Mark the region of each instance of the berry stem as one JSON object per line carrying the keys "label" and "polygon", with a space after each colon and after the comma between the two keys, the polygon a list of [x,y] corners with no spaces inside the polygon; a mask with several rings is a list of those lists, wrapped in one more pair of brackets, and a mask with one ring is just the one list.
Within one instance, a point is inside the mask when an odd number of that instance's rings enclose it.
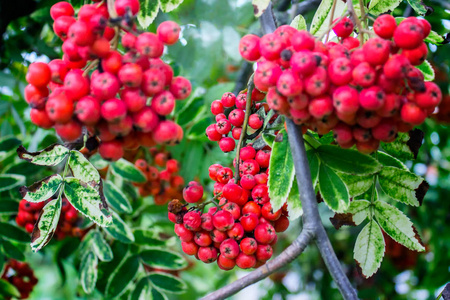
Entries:
{"label": "berry stem", "polygon": [[357,29],[358,27],[359,34],[358,34],[360,41],[361,45],[364,44],[364,38],[362,30],[363,30],[362,25],[359,18],[357,16],[354,9],[353,2],[351,1],[347,1],[347,4],[348,12],[356,25]]}
{"label": "berry stem", "polygon": [[245,140],[247,136],[247,130],[249,117],[251,113],[251,109],[252,101],[251,97],[253,89],[254,89],[254,74],[252,74],[248,82],[247,87],[246,108],[243,126],[242,125],[242,130],[238,143],[236,150],[236,162],[235,181],[236,185],[239,182],[240,178],[240,152],[242,145]]}
{"label": "berry stem", "polygon": [[[333,2],[332,6],[330,19],[329,23],[329,27],[332,28],[334,16],[337,2],[337,0],[333,0]],[[330,30],[327,30],[326,39],[324,40],[328,41],[330,32]]]}
{"label": "berry stem", "polygon": [[85,69],[83,73],[83,76],[88,76],[90,71],[94,69],[98,66],[99,62],[99,59],[95,59],[94,61],[90,62],[88,66]]}

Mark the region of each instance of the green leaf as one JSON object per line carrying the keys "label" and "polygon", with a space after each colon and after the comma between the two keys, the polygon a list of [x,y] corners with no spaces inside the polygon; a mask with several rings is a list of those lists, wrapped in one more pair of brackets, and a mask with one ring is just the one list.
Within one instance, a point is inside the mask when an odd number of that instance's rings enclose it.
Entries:
{"label": "green leaf", "polygon": [[63,161],[70,151],[65,147],[61,145],[55,144],[48,147],[41,151],[35,152],[29,152],[21,145],[17,150],[19,158],[23,159],[37,165],[50,166],[54,166],[58,164]]}
{"label": "green leaf", "polygon": [[340,227],[345,226],[357,226],[363,222],[369,215],[370,209],[370,202],[366,200],[353,200],[345,213],[336,213],[330,220],[332,224],[336,229],[340,229]]}
{"label": "green leaf", "polygon": [[184,0],[160,0],[161,10],[166,13],[171,11],[177,8]]}
{"label": "green leaf", "polygon": [[294,18],[290,24],[290,26],[296,28],[298,30],[307,30],[307,27],[306,22],[303,16],[299,14]]}
{"label": "green leaf", "polygon": [[377,201],[375,204],[375,216],[382,229],[390,236],[396,241],[401,244],[412,250],[420,251],[424,251],[425,249],[419,238],[418,234],[409,218],[405,215],[399,210],[395,207],[389,204],[382,201]]}
{"label": "green leaf", "polygon": [[80,271],[80,279],[81,285],[83,289],[87,294],[91,294],[94,291],[97,280],[97,269],[98,261],[97,257],[93,252],[89,252],[84,258],[81,262]]}
{"label": "green leaf", "polygon": [[31,243],[31,247],[34,252],[38,251],[50,242],[54,233],[56,230],[60,216],[61,208],[61,196],[59,196],[58,199],[52,200],[47,203],[42,210],[38,220],[33,231],[32,236]]}
{"label": "green leaf", "polygon": [[165,300],[167,299],[166,295],[162,293],[154,288],[152,288],[151,284],[148,278],[146,277],[142,277],[138,282],[132,293],[130,295],[128,299],[129,300],[143,300],[147,299],[156,300]]}
{"label": "green leaf", "polygon": [[149,25],[153,22],[157,15],[160,7],[160,1],[158,0],[140,0],[140,10],[138,13],[137,17],[139,24],[143,29],[147,29]]}
{"label": "green leaf", "polygon": [[8,135],[10,136],[5,136],[1,138],[0,139],[0,151],[9,151],[15,148],[21,144],[21,141],[14,136],[12,135]]}
{"label": "green leaf", "polygon": [[404,170],[409,171],[409,170],[401,161],[394,157],[384,152],[378,151],[377,154],[378,161],[384,166],[389,166],[398,168]]}
{"label": "green leaf", "polygon": [[0,192],[11,190],[15,188],[24,184],[26,180],[26,177],[22,175],[14,174],[0,174]]}
{"label": "green leaf", "polygon": [[385,249],[385,244],[382,232],[379,226],[375,221],[376,220],[371,220],[363,229],[359,234],[356,241],[354,251],[354,258],[361,269],[363,275],[367,278],[373,275],[377,271],[381,264],[384,255]]}
{"label": "green leaf", "polygon": [[407,0],[407,1],[412,8],[413,8],[416,13],[423,16],[427,13],[428,9],[428,5],[427,7],[422,0]]}
{"label": "green leaf", "polygon": [[394,167],[384,167],[380,173],[378,178],[380,186],[387,195],[393,199],[406,204],[414,206],[418,206],[421,205],[423,199],[429,187],[428,183],[422,178],[408,171],[399,169]]}
{"label": "green leaf", "polygon": [[295,172],[294,165],[290,149],[287,132],[283,130],[278,134],[282,134],[283,138],[281,141],[274,142],[270,158],[268,183],[269,191],[269,195],[273,209],[276,211],[282,207],[288,197],[292,184]]}
{"label": "green leaf", "polygon": [[20,204],[16,201],[10,200],[0,199],[0,215],[6,215],[17,214],[19,205]]}
{"label": "green leaf", "polygon": [[323,164],[320,164],[318,179],[319,178],[318,184],[320,193],[325,202],[333,211],[338,212],[344,212],[348,208],[349,204],[349,196],[347,188],[341,178],[336,174],[334,170]]}
{"label": "green leaf", "polygon": [[111,261],[113,258],[113,253],[110,246],[109,245],[105,240],[99,231],[94,231],[92,238],[92,243],[93,249],[97,257],[102,261]]}
{"label": "green leaf", "polygon": [[268,6],[270,2],[270,0],[252,0],[253,10],[254,8],[254,13],[255,17],[260,17],[266,9]]}
{"label": "green leaf", "polygon": [[145,183],[147,180],[146,176],[139,170],[130,162],[122,158],[117,161],[111,164],[112,170],[116,175],[120,176],[126,180],[127,180],[139,183]]}
{"label": "green leaf", "polygon": [[147,249],[139,253],[140,258],[144,261],[145,264],[151,267],[166,270],[179,270],[185,268],[188,264],[186,260],[182,256],[175,252],[160,248],[150,248],[152,249]]}
{"label": "green leaf", "polygon": [[110,299],[116,297],[118,297],[124,293],[130,285],[137,274],[140,264],[138,257],[134,256],[126,255],[110,276],[107,283],[105,293],[105,298]]}
{"label": "green leaf", "polygon": [[98,189],[100,182],[100,177],[99,173],[95,167],[87,160],[81,152],[75,150],[71,150],[69,157],[69,166],[71,170],[74,177],[83,181],[87,183],[96,189]]}
{"label": "green leaf", "polygon": [[327,165],[329,167],[341,172],[356,175],[365,175],[377,173],[382,167],[375,159],[367,155],[363,154],[356,150],[350,149],[343,149],[337,146],[331,145],[321,145],[315,150],[318,156],[322,163]]}
{"label": "green leaf", "polygon": [[134,242],[134,238],[133,233],[126,223],[115,213],[113,211],[113,220],[111,226],[105,228],[105,231],[114,238],[124,243],[130,243]]}
{"label": "green leaf", "polygon": [[47,200],[55,194],[60,187],[62,183],[62,177],[58,174],[54,174],[43,179],[35,183],[28,187],[22,186],[20,189],[21,196],[26,200],[33,203],[40,202]]}
{"label": "green leaf", "polygon": [[394,142],[388,143],[382,143],[382,147],[386,152],[399,159],[410,160],[417,158],[418,153],[423,141],[424,134],[420,129],[415,129],[406,133],[398,133],[398,137]]}
{"label": "green leaf", "polygon": [[[4,246],[3,247],[3,250],[7,257],[15,259],[20,261],[24,261],[25,259],[25,257],[23,253],[24,251],[21,249],[20,249],[15,245],[9,241],[4,239],[0,239],[0,245]],[[0,273],[1,271],[1,266],[0,268]]]}
{"label": "green leaf", "polygon": [[147,229],[134,229],[133,234],[135,239],[134,243],[140,245],[151,246],[149,247],[165,246],[167,243],[164,241],[159,239],[155,233],[154,231]]}
{"label": "green leaf", "polygon": [[30,241],[30,237],[26,232],[19,228],[15,226],[10,224],[11,223],[0,222],[0,235],[9,240],[16,241],[22,243],[27,243]]}
{"label": "green leaf", "polygon": [[272,147],[275,140],[275,135],[270,134],[266,133],[263,133],[262,135],[262,139],[263,139],[265,143],[271,147]]}
{"label": "green leaf", "polygon": [[293,181],[287,200],[289,215],[289,219],[292,221],[300,217],[303,213],[301,200],[300,199],[300,195],[297,182],[295,175]]}
{"label": "green leaf", "polygon": [[393,11],[401,2],[401,0],[371,0],[369,6],[369,13],[374,15],[377,16],[381,14],[389,11]]}
{"label": "green leaf", "polygon": [[313,187],[315,187],[317,183],[318,176],[319,170],[319,166],[320,162],[318,157],[313,149],[311,149],[306,151],[308,162],[310,170]]}
{"label": "green leaf", "polygon": [[[333,4],[333,0],[323,0],[318,7],[311,23],[310,32],[312,35],[319,36],[327,29],[330,23],[332,6]],[[333,18],[337,18],[342,15],[346,8],[346,5],[344,1],[338,1],[336,5],[335,13]]]}
{"label": "green leaf", "polygon": [[90,230],[83,238],[83,239],[79,245],[77,251],[78,253],[77,258],[80,258],[78,259],[83,260],[85,256],[89,254],[92,250],[94,242],[94,237],[96,230]]}
{"label": "green leaf", "polygon": [[208,141],[208,139],[205,134],[205,131],[207,127],[211,124],[211,119],[209,116],[195,122],[194,124],[189,131],[187,135],[187,138],[193,140],[197,140]]}
{"label": "green leaf", "polygon": [[5,297],[8,296],[14,297],[20,299],[20,293],[14,285],[3,279],[0,279],[0,295],[5,296]]}
{"label": "green leaf", "polygon": [[120,212],[126,213],[130,213],[132,212],[132,208],[124,193],[115,185],[110,181],[109,180],[104,182],[104,194],[109,204],[116,210]]}
{"label": "green leaf", "polygon": [[187,288],[187,287],[186,283],[182,280],[181,279],[169,274],[165,273],[160,273],[154,272],[156,273],[149,273],[148,278],[156,288],[168,293],[179,294],[183,293]]}
{"label": "green leaf", "polygon": [[337,172],[338,176],[343,180],[348,189],[349,193],[350,196],[353,197],[358,196],[362,194],[368,190],[373,184],[373,179],[374,175],[364,175],[360,176],[356,175],[350,175],[345,173]]}
{"label": "green leaf", "polygon": [[426,60],[420,65],[416,66],[416,68],[420,70],[423,73],[425,82],[426,81],[433,81],[435,77],[435,72],[433,68],[430,63]]}
{"label": "green leaf", "polygon": [[108,215],[102,204],[99,192],[87,184],[74,177],[69,177],[65,179],[64,193],[68,200],[77,210],[90,219],[95,223],[102,227],[112,225],[112,220],[111,215]]}
{"label": "green leaf", "polygon": [[445,38],[434,31],[431,31],[429,35],[425,39],[424,41],[428,43],[430,43],[439,46],[443,44],[445,40]]}

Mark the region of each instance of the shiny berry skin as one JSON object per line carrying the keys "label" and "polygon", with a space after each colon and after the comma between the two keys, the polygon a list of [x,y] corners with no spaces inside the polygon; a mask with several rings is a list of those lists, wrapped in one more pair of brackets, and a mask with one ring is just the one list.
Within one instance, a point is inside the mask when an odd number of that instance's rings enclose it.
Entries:
{"label": "shiny berry skin", "polygon": [[260,244],[268,244],[272,242],[275,238],[276,235],[275,230],[271,224],[267,223],[262,224],[260,223],[255,229],[254,233],[256,241]]}
{"label": "shiny berry skin", "polygon": [[201,228],[209,232],[214,230],[214,227],[212,221],[212,214],[206,213],[205,213],[201,215]]}
{"label": "shiny berry skin", "polygon": [[375,139],[380,140],[384,142],[391,142],[396,139],[397,133],[397,129],[396,122],[391,119],[383,119],[383,121],[381,122],[376,126],[371,129],[372,134]]}
{"label": "shiny berry skin", "polygon": [[250,61],[254,61],[258,60],[261,56],[260,49],[260,38],[257,36],[252,34],[248,34],[241,38],[239,45],[239,51],[242,57],[247,60]]}
{"label": "shiny berry skin", "polygon": [[352,74],[354,82],[358,85],[362,87],[368,87],[372,86],[375,82],[376,78],[376,74],[375,70],[371,67],[369,63],[365,62],[362,62],[357,66],[353,69]]}
{"label": "shiny berry skin", "polygon": [[256,265],[256,259],[254,255],[247,255],[242,252],[237,256],[236,260],[236,264],[239,268],[243,269],[247,269],[252,268]]}
{"label": "shiny berry skin", "polygon": [[165,116],[170,114],[173,110],[175,106],[175,100],[173,96],[170,92],[171,91],[163,91],[157,94],[152,98],[151,107],[156,113],[162,116]]}
{"label": "shiny berry skin", "polygon": [[425,109],[429,108],[433,108],[437,106],[438,106],[442,99],[442,93],[440,89],[434,82],[428,82],[425,82],[425,91],[421,93],[416,93],[415,96],[415,101],[418,106]]}
{"label": "shiny berry skin", "polygon": [[50,15],[53,20],[54,20],[58,19],[61,16],[73,16],[74,14],[74,9],[70,3],[65,1],[60,1],[52,6],[50,9]]}
{"label": "shiny berry skin", "polygon": [[256,130],[261,128],[263,125],[264,119],[257,114],[250,114],[248,124],[251,128]]}
{"label": "shiny berry skin", "polygon": [[232,228],[227,231],[227,235],[231,238],[237,240],[241,240],[243,237],[245,233],[242,225],[238,222],[234,224]]}
{"label": "shiny berry skin", "polygon": [[217,115],[224,112],[224,107],[221,101],[220,100],[216,100],[211,103],[211,113],[212,111],[213,115]]}
{"label": "shiny berry skin", "polygon": [[271,151],[267,150],[260,150],[256,153],[255,160],[259,165],[262,168],[267,168],[269,167]]}
{"label": "shiny berry skin", "polygon": [[217,121],[216,127],[215,127],[218,133],[222,135],[225,135],[229,133],[232,127],[231,123],[227,119],[223,119],[218,122]]}
{"label": "shiny berry skin", "polygon": [[79,100],[76,104],[75,109],[75,113],[78,119],[83,123],[87,125],[94,125],[99,121],[100,117],[100,109],[101,109],[99,101],[95,98],[91,96],[85,96]]}
{"label": "shiny berry skin", "polygon": [[240,218],[240,222],[243,227],[244,231],[249,232],[253,231],[259,223],[259,219],[257,214],[251,212],[245,214]]}
{"label": "shiny berry skin", "polygon": [[236,97],[233,93],[229,92],[222,94],[221,100],[220,100],[224,107],[228,107],[226,108],[233,107],[235,105]]}
{"label": "shiny berry skin", "polygon": [[93,77],[91,83],[91,87],[90,87],[92,95],[101,100],[104,100],[114,98],[118,92],[120,88],[120,83],[116,76],[108,72],[104,72]]}
{"label": "shiny berry skin", "polygon": [[288,228],[290,223],[288,218],[284,215],[282,215],[279,219],[274,222],[274,228],[276,232],[284,232]]}
{"label": "shiny berry skin", "polygon": [[242,188],[238,185],[234,183],[227,183],[223,188],[222,192],[222,196],[226,198],[228,200],[232,202],[235,202],[239,200],[242,194]]}
{"label": "shiny berry skin", "polygon": [[178,40],[181,29],[179,25],[175,22],[171,21],[165,21],[161,23],[160,23],[158,27],[157,28],[157,35],[158,37],[164,44],[171,45],[175,44]]}
{"label": "shiny berry skin", "polygon": [[236,143],[234,139],[229,137],[224,137],[226,138],[222,138],[219,142],[219,146],[222,151],[226,153],[234,150],[236,145]]}
{"label": "shiny berry skin", "polygon": [[49,67],[46,63],[40,62],[36,62],[29,65],[28,69],[28,73],[27,71],[26,78],[27,82],[39,88],[42,88],[47,86],[47,85],[50,81],[52,77],[51,75],[51,71]]}
{"label": "shiny berry skin", "polygon": [[414,103],[409,102],[403,105],[400,112],[401,118],[404,122],[414,125],[419,125],[424,122],[427,116],[426,112],[424,110]]}
{"label": "shiny berry skin", "polygon": [[127,110],[125,103],[118,99],[114,98],[106,101],[101,105],[101,114],[102,118],[103,118],[109,122],[118,122],[124,118],[125,118]]}
{"label": "shiny berry skin", "polygon": [[346,17],[344,17],[338,22],[336,24],[333,28],[333,30],[338,37],[345,38],[349,36],[350,36],[353,31],[354,26],[352,21],[350,18]]}
{"label": "shiny berry skin", "polygon": [[191,94],[192,88],[191,84],[189,80],[181,76],[177,76],[172,79],[169,90],[177,100],[183,100],[185,99]]}
{"label": "shiny berry skin", "polygon": [[364,57],[367,62],[373,66],[382,65],[388,60],[390,52],[389,43],[381,38],[372,38],[367,41],[363,46]]}
{"label": "shiny berry skin", "polygon": [[199,247],[196,243],[192,241],[187,241],[189,242],[182,241],[181,244],[182,250],[185,254],[190,255],[196,255],[198,251]]}
{"label": "shiny berry skin", "polygon": [[256,180],[255,180],[253,175],[249,174],[246,174],[241,177],[240,183],[243,189],[251,190],[256,184]]}
{"label": "shiny berry skin", "polygon": [[235,260],[233,259],[229,259],[225,257],[221,254],[220,254],[217,260],[217,263],[220,269],[225,270],[229,270],[233,269],[236,264]]}
{"label": "shiny berry skin", "polygon": [[382,38],[386,39],[390,39],[393,37],[395,30],[397,26],[395,18],[392,15],[386,14],[377,17],[373,24],[373,28],[376,34]]}
{"label": "shiny berry skin", "polygon": [[132,15],[136,15],[140,9],[140,4],[138,0],[116,0],[114,3],[114,7],[116,11],[119,16],[123,16],[129,11]]}
{"label": "shiny berry skin", "polygon": [[147,98],[143,92],[139,89],[131,88],[133,89],[126,88],[121,91],[120,97],[125,104],[129,113],[130,111],[131,113],[140,111],[141,109],[145,107],[147,102]]}
{"label": "shiny berry skin", "polygon": [[157,35],[153,33],[146,32],[141,34],[140,34],[137,38],[135,46],[137,51],[142,55],[151,58],[157,58],[161,56],[163,52],[164,48],[164,44],[158,39]]}
{"label": "shiny berry skin", "polygon": [[207,231],[199,231],[194,233],[194,242],[198,245],[202,247],[206,247],[212,244],[212,240],[211,237]]}
{"label": "shiny berry skin", "polygon": [[67,94],[63,92],[56,95],[51,96],[48,100],[46,104],[45,109],[50,119],[55,122],[60,123],[66,123],[70,121],[72,117],[74,111],[74,107],[73,102],[70,98],[65,95]]}
{"label": "shiny berry skin", "polygon": [[313,116],[318,119],[320,119],[331,114],[334,111],[333,102],[330,97],[326,96],[322,97],[315,98],[310,102],[309,109],[309,113]]}
{"label": "shiny berry skin", "polygon": [[226,231],[230,229],[231,229],[234,224],[234,220],[233,216],[230,212],[222,210],[217,212],[216,213],[213,217],[213,223],[215,228],[220,231]]}
{"label": "shiny berry skin", "polygon": [[357,112],[359,108],[359,96],[357,90],[348,86],[343,86],[336,89],[333,93],[333,105],[337,111],[346,114],[352,114]]}
{"label": "shiny berry skin", "polygon": [[257,249],[258,245],[255,239],[253,238],[247,237],[243,239],[242,239],[239,246],[242,252],[247,255],[251,255],[255,253]]}
{"label": "shiny berry skin", "polygon": [[264,262],[268,260],[272,257],[273,253],[273,250],[271,246],[269,245],[258,245],[257,248],[255,255],[257,260],[260,261]]}
{"label": "shiny berry skin", "polygon": [[218,252],[216,248],[214,247],[200,247],[198,251],[198,258],[205,263],[211,263],[217,260]]}
{"label": "shiny berry skin", "polygon": [[276,34],[274,33],[269,33],[260,38],[259,44],[260,46],[260,52],[262,56],[268,60],[275,60],[279,58],[280,54],[283,49],[283,45],[282,38]]}
{"label": "shiny berry skin", "polygon": [[419,47],[423,40],[424,36],[423,27],[417,23],[409,22],[402,22],[396,29],[393,37],[395,42],[398,47],[405,49],[413,49]]}
{"label": "shiny berry skin", "polygon": [[164,89],[165,80],[165,76],[162,71],[158,70],[159,69],[150,68],[144,72],[142,79],[141,88],[144,93],[148,96],[150,97],[160,92]]}
{"label": "shiny berry skin", "polygon": [[203,196],[203,187],[198,183],[194,182],[190,182],[188,186],[186,186],[183,190],[183,198],[186,202],[191,203],[195,203],[199,201]]}
{"label": "shiny berry skin", "polygon": [[214,230],[210,232],[211,237],[214,243],[220,243],[224,241],[224,240],[228,238],[226,231],[220,231],[216,229],[214,229]]}
{"label": "shiny berry skin", "polygon": [[133,63],[129,63],[122,66],[118,73],[118,76],[120,81],[124,86],[132,88],[134,87],[138,87],[141,85],[143,73],[142,68],[138,65]]}
{"label": "shiny berry skin", "polygon": [[179,237],[182,242],[188,242],[192,241],[194,237],[194,233],[190,230],[186,228],[183,224],[175,224],[174,231],[175,229],[175,234]]}
{"label": "shiny berry skin", "polygon": [[30,113],[30,118],[32,122],[36,125],[45,129],[49,129],[55,124],[53,120],[52,121],[45,110],[39,110],[35,108],[31,108]]}
{"label": "shiny berry skin", "polygon": [[157,124],[158,126],[159,120],[158,115],[149,107],[145,107],[139,111],[132,116],[134,124],[135,127],[139,130],[143,132],[149,132],[156,128]]}
{"label": "shiny berry skin", "polygon": [[267,220],[271,221],[275,221],[280,218],[282,211],[280,208],[279,210],[274,212],[272,208],[272,206],[270,202],[268,202],[264,204],[261,210],[261,213],[263,217]]}
{"label": "shiny berry skin", "polygon": [[123,157],[124,152],[123,150],[122,143],[116,140],[106,142],[102,142],[99,147],[98,150],[103,159],[111,161],[116,161],[122,157]]}
{"label": "shiny berry skin", "polygon": [[231,259],[235,259],[239,254],[239,247],[238,243],[233,239],[229,238],[225,240],[220,244],[220,253],[226,258]]}
{"label": "shiny berry skin", "polygon": [[235,109],[231,111],[228,117],[230,124],[237,127],[241,127],[243,124],[245,116],[245,112],[241,109]]}
{"label": "shiny berry skin", "polygon": [[283,95],[287,97],[290,97],[295,96],[301,93],[303,89],[303,85],[301,80],[299,76],[292,70],[287,69],[289,70],[284,70],[282,73],[279,77],[277,83],[277,90]]}
{"label": "shiny berry skin", "polygon": [[215,124],[210,124],[206,129],[206,135],[210,141],[220,141],[222,138],[222,134],[220,134],[217,130],[217,125]]}
{"label": "shiny berry skin", "polygon": [[73,100],[79,99],[89,94],[89,79],[83,75],[83,70],[76,69],[68,72],[64,80],[64,88],[67,96]]}
{"label": "shiny berry skin", "polygon": [[359,100],[361,107],[367,110],[375,110],[379,109],[383,106],[385,99],[385,94],[383,90],[379,87],[378,86],[374,86],[369,88],[361,90],[359,97]]}
{"label": "shiny berry skin", "polygon": [[201,222],[201,213],[196,211],[188,211],[183,217],[183,223],[186,228],[190,230],[195,231],[200,230]]}

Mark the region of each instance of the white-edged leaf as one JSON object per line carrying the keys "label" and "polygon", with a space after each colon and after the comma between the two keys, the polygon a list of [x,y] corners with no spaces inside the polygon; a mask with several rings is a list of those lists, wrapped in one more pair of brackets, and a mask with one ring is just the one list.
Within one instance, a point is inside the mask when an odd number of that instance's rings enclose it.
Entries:
{"label": "white-edged leaf", "polygon": [[431,64],[426,60],[420,65],[416,66],[416,68],[420,70],[423,73],[425,82],[426,81],[433,81],[435,77],[435,72]]}
{"label": "white-edged leaf", "polygon": [[307,27],[306,22],[303,16],[299,14],[294,18],[290,24],[290,26],[298,30],[307,30]]}
{"label": "white-edged leaf", "polygon": [[22,175],[16,174],[0,174],[0,192],[7,191],[22,185],[26,183],[26,177]]}
{"label": "white-edged leaf", "polygon": [[33,230],[32,234],[31,243],[31,247],[34,252],[37,252],[50,242],[57,227],[60,216],[61,208],[61,195],[58,198],[50,201],[44,206],[41,212],[38,220]]}
{"label": "white-edged leaf", "polygon": [[423,141],[424,132],[417,128],[406,133],[398,133],[396,140],[390,143],[382,143],[382,148],[388,153],[398,159],[411,160],[417,158],[418,153]]}
{"label": "white-edged leaf", "polygon": [[130,213],[132,212],[132,208],[125,194],[114,184],[110,181],[109,180],[104,182],[104,189],[103,189],[105,197],[109,204],[116,210],[120,212],[126,213]]}
{"label": "white-edged leaf", "polygon": [[383,235],[381,230],[379,226],[375,221],[376,220],[371,220],[362,230],[359,234],[356,241],[354,251],[354,258],[361,269],[362,273],[366,278],[370,277],[377,271],[381,264],[384,255],[385,249],[385,244]]}
{"label": "white-edged leaf", "polygon": [[97,280],[97,269],[98,261],[97,257],[93,252],[89,252],[84,258],[81,262],[80,271],[80,279],[81,285],[83,289],[87,294],[91,294],[95,288]]}
{"label": "white-edged leaf", "polygon": [[270,2],[270,0],[252,0],[252,4],[254,9],[254,13],[255,17],[260,17],[264,12],[267,8]]}
{"label": "white-edged leaf", "polygon": [[341,178],[337,175],[335,171],[322,163],[321,163],[319,168],[318,183],[320,193],[325,202],[329,208],[336,212],[342,213],[346,211],[350,203],[349,196],[347,188]]}
{"label": "white-edged leaf", "polygon": [[378,151],[377,156],[378,161],[383,165],[386,166],[395,167],[404,170],[409,171],[405,164],[404,164],[399,160],[395,157],[390,155],[390,154],[384,152]]}
{"label": "white-edged leaf", "polygon": [[112,214],[113,216],[113,220],[111,226],[105,228],[105,231],[114,238],[124,243],[130,243],[134,242],[134,236],[132,231],[124,221],[117,214],[113,212]]}
{"label": "white-edged leaf", "polygon": [[79,180],[79,179],[72,177],[66,177],[64,187],[64,193],[68,200],[74,207],[76,209],[91,220],[98,225],[103,227],[108,226],[112,224],[112,220],[111,215],[107,214],[107,210],[103,208],[103,206],[99,192],[86,183]]}
{"label": "white-edged leaf", "polygon": [[112,169],[113,173],[119,176],[120,176],[126,180],[139,183],[145,183],[147,180],[146,176],[130,162],[122,158],[117,161],[111,164]]}
{"label": "white-edged leaf", "polygon": [[373,184],[373,179],[374,175],[352,175],[340,172],[337,172],[338,175],[343,181],[347,187],[349,192],[349,195],[352,197],[358,196],[362,194],[368,190]]}
{"label": "white-edged leaf", "polygon": [[310,149],[306,151],[306,153],[310,170],[311,178],[314,189],[317,183],[320,162],[318,157],[315,153],[314,149]]}
{"label": "white-edged leaf", "polygon": [[177,8],[184,0],[159,0],[161,8],[162,11],[166,13],[171,11]]}
{"label": "white-edged leaf", "polygon": [[371,0],[369,6],[369,13],[374,15],[377,16],[381,14],[390,11],[392,11],[403,1],[399,0]]}
{"label": "white-edged leaf", "polygon": [[[333,4],[333,0],[323,0],[318,7],[311,23],[310,32],[312,35],[319,36],[326,31],[330,23],[332,6]],[[343,14],[346,9],[346,5],[344,1],[337,1],[334,15],[334,19],[339,18]]]}
{"label": "white-edged leaf", "polygon": [[58,174],[54,174],[43,179],[35,183],[28,187],[24,186],[20,188],[20,191],[22,198],[30,202],[41,202],[47,200],[55,194],[60,187],[62,183],[62,177]]}
{"label": "white-edged leaf", "polygon": [[113,258],[113,253],[110,246],[109,245],[103,237],[101,233],[98,231],[94,231],[94,233],[92,237],[92,246],[95,253],[98,258],[102,261],[111,261]]}
{"label": "white-edged leaf", "polygon": [[69,166],[72,173],[74,177],[79,179],[97,189],[100,184],[100,175],[96,168],[87,160],[81,152],[75,150],[71,150],[69,157]]}
{"label": "white-edged leaf", "polygon": [[421,205],[423,199],[429,187],[428,183],[424,179],[417,175],[408,171],[396,168],[397,167],[384,167],[378,176],[378,180],[381,187],[386,194],[393,199],[406,204],[414,206],[418,206]]}
{"label": "white-edged leaf", "polygon": [[145,264],[153,268],[168,270],[180,270],[188,266],[188,264],[185,258],[176,252],[161,248],[155,247],[151,247],[153,248],[148,248],[140,252],[139,255]]}
{"label": "white-edged leaf", "polygon": [[278,135],[282,134],[283,138],[281,141],[274,141],[270,158],[268,183],[269,193],[273,210],[276,211],[280,209],[284,204],[289,194],[293,181],[295,173],[294,165],[286,130],[282,130]]}
{"label": "white-edged leaf", "polygon": [[412,250],[420,251],[424,251],[425,249],[421,242],[417,237],[418,235],[414,228],[412,223],[407,216],[395,207],[385,202],[381,201],[377,201],[375,204],[375,216],[378,222],[384,231],[396,241],[401,244]]}
{"label": "white-edged leaf", "polygon": [[152,272],[154,273],[149,273],[147,277],[156,288],[160,290],[168,293],[179,294],[183,293],[187,288],[186,284],[182,279],[166,273]]}
{"label": "white-edged leaf", "polygon": [[423,0],[407,0],[407,1],[417,14],[424,16],[427,12],[428,8],[424,3]]}
{"label": "white-edged leaf", "polygon": [[294,177],[293,182],[288,196],[287,201],[288,206],[287,207],[289,214],[289,219],[292,221],[300,217],[303,213],[301,200],[297,182],[295,175]]}
{"label": "white-edged leaf", "polygon": [[343,226],[357,226],[363,222],[369,215],[370,209],[370,202],[366,200],[353,200],[345,213],[336,213],[330,220],[334,227],[338,229]]}
{"label": "white-edged leaf", "polygon": [[106,287],[105,294],[105,299],[110,299],[118,297],[124,293],[133,281],[139,270],[140,262],[136,255],[131,256],[127,254],[124,257],[113,273],[109,277]]}
{"label": "white-edged leaf", "polygon": [[50,166],[54,166],[62,162],[69,152],[67,148],[61,145],[55,144],[48,147],[41,151],[35,152],[28,152],[22,145],[16,150],[20,158],[28,161],[32,163],[37,165]]}
{"label": "white-edged leaf", "polygon": [[139,24],[143,29],[147,29],[157,16],[160,6],[160,1],[158,0],[140,0],[140,11],[138,12],[137,19],[139,23]]}

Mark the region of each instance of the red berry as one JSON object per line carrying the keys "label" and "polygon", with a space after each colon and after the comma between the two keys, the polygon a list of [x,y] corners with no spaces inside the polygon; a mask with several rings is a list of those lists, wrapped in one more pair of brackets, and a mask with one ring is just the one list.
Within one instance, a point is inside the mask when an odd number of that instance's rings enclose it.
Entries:
{"label": "red berry", "polygon": [[160,40],[165,44],[171,45],[175,44],[178,40],[181,29],[179,25],[175,22],[171,21],[163,21],[157,28],[157,35]]}
{"label": "red berry", "polygon": [[344,17],[338,22],[336,24],[333,28],[333,30],[338,37],[345,38],[349,36],[350,36],[353,31],[354,26],[352,21],[350,18],[346,17]]}
{"label": "red berry", "polygon": [[257,36],[252,34],[248,34],[241,38],[239,45],[239,51],[242,57],[247,60],[251,61],[255,61],[259,59],[261,55],[260,52],[260,38]]}
{"label": "red berry", "polygon": [[246,269],[253,268],[256,264],[256,259],[254,255],[246,255],[246,254],[242,252],[237,256],[236,260],[236,264],[239,268]]}
{"label": "red berry", "polygon": [[213,221],[214,227],[220,231],[226,231],[230,229],[231,229],[234,224],[234,220],[233,216],[230,212],[222,210],[213,215]]}
{"label": "red berry", "polygon": [[203,187],[198,183],[194,182],[190,182],[188,186],[186,186],[183,190],[183,198],[186,202],[191,203],[195,203],[199,201],[203,196]]}
{"label": "red berry", "polygon": [[49,67],[46,63],[40,62],[37,62],[30,64],[26,77],[27,82],[39,88],[43,88],[47,86],[49,83],[52,77],[51,75],[51,71]]}
{"label": "red berry", "polygon": [[116,140],[111,140],[113,141],[103,142],[101,143],[98,150],[101,156],[106,160],[112,161],[116,161],[122,157],[124,153],[122,145],[122,143]]}

